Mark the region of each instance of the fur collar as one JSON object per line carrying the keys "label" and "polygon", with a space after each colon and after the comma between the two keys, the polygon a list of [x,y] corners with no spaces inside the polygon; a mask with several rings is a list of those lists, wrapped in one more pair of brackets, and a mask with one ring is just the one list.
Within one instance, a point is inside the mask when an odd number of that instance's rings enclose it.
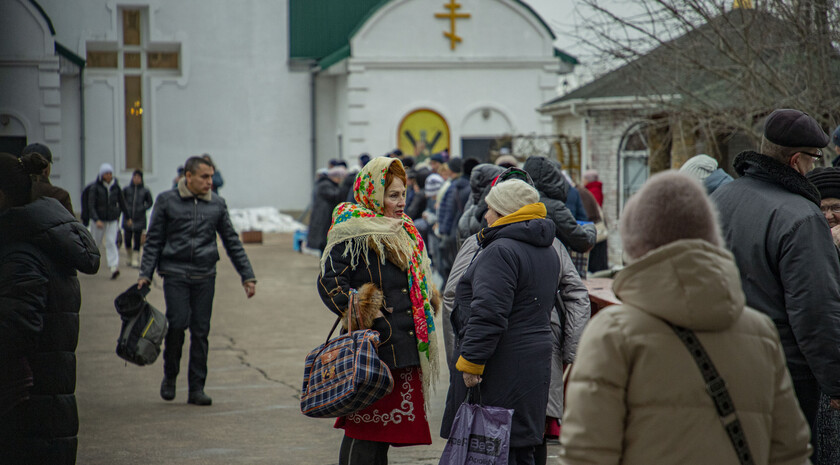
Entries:
{"label": "fur collar", "polygon": [[185,178],[181,178],[178,182],[177,186],[178,192],[181,198],[185,199],[189,198],[196,197],[201,200],[207,201],[209,202],[212,198],[212,191],[208,191],[207,193],[202,195],[198,195],[194,194],[187,188]]}
{"label": "fur collar", "polygon": [[814,185],[798,172],[792,168],[768,156],[752,151],[744,151],[737,155],[733,165],[740,176],[749,175],[767,179],[780,185],[792,193],[797,194],[813,202],[819,207],[821,199],[819,192]]}

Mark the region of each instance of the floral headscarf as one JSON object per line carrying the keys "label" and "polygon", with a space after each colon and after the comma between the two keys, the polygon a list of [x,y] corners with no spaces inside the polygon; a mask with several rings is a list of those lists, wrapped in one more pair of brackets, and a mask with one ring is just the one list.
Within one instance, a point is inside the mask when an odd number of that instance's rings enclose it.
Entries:
{"label": "floral headscarf", "polygon": [[432,306],[430,302],[431,290],[428,279],[431,275],[425,243],[410,217],[403,213],[400,218],[384,217],[385,207],[386,174],[392,163],[402,163],[397,159],[381,157],[369,161],[357,176],[354,186],[355,198],[358,203],[341,203],[335,208],[326,246],[322,256],[321,267],[323,273],[329,259],[331,249],[340,244],[345,244],[344,256],[350,255],[353,269],[357,266],[361,257],[365,257],[372,245],[383,264],[386,259],[386,250],[397,254],[403,258],[401,262],[410,264],[406,270],[418,349],[420,356],[424,388],[428,389],[432,376],[437,376],[437,346]]}

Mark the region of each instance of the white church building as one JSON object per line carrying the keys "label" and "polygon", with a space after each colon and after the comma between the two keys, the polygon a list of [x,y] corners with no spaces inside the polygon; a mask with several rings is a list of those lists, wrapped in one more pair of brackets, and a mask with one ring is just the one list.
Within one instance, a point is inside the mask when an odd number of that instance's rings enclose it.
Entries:
{"label": "white church building", "polygon": [[358,154],[382,155],[398,147],[405,153],[425,156],[447,149],[454,156],[486,157],[491,142],[504,136],[521,134],[550,135],[553,129],[551,116],[539,113],[536,108],[557,96],[558,74],[569,73],[578,61],[553,47],[555,37],[544,21],[524,2],[516,0],[4,0],[0,2],[0,151],[18,153],[27,143],[44,142],[54,154],[53,182],[69,190],[78,211],[82,187],[95,179],[100,163],[111,163],[124,186],[135,168],[144,170],[147,184],[154,194],[170,188],[177,169],[189,156],[210,153],[225,179],[220,193],[232,207],[274,206],[282,210],[301,210],[309,203],[314,172],[335,157],[354,163]]}

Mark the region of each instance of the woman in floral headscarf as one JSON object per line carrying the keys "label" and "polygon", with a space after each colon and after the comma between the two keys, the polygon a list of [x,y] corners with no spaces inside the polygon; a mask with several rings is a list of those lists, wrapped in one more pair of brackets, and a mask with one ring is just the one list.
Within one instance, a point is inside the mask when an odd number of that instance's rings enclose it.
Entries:
{"label": "woman in floral headscarf", "polygon": [[426,405],[432,378],[437,376],[437,341],[433,319],[437,306],[436,292],[430,284],[429,260],[424,243],[411,220],[403,211],[405,207],[406,173],[399,159],[383,158],[372,159],[358,175],[354,187],[356,203],[342,203],[336,207],[321,262],[321,274],[318,281],[318,291],[326,306],[339,316],[347,310],[351,288],[359,291],[358,307],[364,326],[380,333],[379,357],[390,367],[395,383],[393,391],[367,408],[338,419],[335,426],[345,430],[339,460],[340,464],[387,464],[388,447],[427,444],[432,443],[426,412]]}

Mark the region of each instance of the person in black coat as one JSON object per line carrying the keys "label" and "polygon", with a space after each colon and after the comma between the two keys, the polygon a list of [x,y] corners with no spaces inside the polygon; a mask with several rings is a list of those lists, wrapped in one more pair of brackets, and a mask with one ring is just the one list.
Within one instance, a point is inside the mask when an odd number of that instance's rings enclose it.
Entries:
{"label": "person in black coat", "polygon": [[333,209],[343,200],[339,186],[347,175],[345,169],[339,165],[327,170],[327,175],[319,178],[315,185],[307,239],[307,247],[321,252],[325,248],[327,240],[327,233],[330,227]]}
{"label": "person in black coat", "polygon": [[111,273],[111,279],[116,279],[119,275],[119,251],[117,245],[117,236],[119,232],[119,221],[121,214],[126,211],[124,199],[118,182],[114,175],[113,167],[107,163],[103,163],[100,168],[98,176],[89,193],[87,206],[90,213],[90,218],[94,225],[91,229],[96,243],[101,244],[104,238],[106,255],[109,269]]}
{"label": "person in black coat", "polygon": [[450,383],[441,429],[441,436],[449,439],[456,412],[466,396],[467,388],[478,386],[483,404],[514,409],[510,441],[509,464],[530,465],[534,464],[534,447],[542,444],[551,372],[552,338],[550,318],[560,277],[561,265],[557,254],[551,246],[555,235],[555,224],[546,218],[546,208],[539,200],[539,193],[524,180],[512,179],[495,184],[485,199],[488,206],[486,221],[490,226],[481,230],[478,235],[482,251],[470,265],[459,280],[451,319],[456,336],[455,351],[458,355],[457,361],[451,369]]}
{"label": "person in black coat", "polygon": [[76,363],[75,354],[79,329],[80,290],[76,271],[92,274],[98,271],[100,260],[99,252],[89,232],[54,198],[31,199],[31,180],[24,166],[26,162],[8,154],[0,154],[0,295],[0,452],[0,462],[13,465],[34,464],[68,465],[76,462],[78,419],[75,396]]}
{"label": "person in black coat", "polygon": [[[816,419],[821,392],[831,398],[831,408],[840,409],[840,270],[834,244],[825,218],[820,209],[820,193],[804,176],[812,169],[829,139],[814,118],[798,110],[780,108],[767,117],[760,152],[744,151],[735,158],[734,165],[739,178],[717,189],[711,197],[718,209],[724,238],[736,260],[748,306],[767,314],[775,323],[785,352],[787,365],[800,406],[811,427],[811,443],[816,448],[819,434]],[[811,460],[819,463],[819,449]]]}
{"label": "person in black coat", "polygon": [[126,211],[123,217],[124,242],[131,266],[135,267],[139,267],[139,261],[142,233],[146,229],[147,221],[146,211],[151,208],[153,202],[150,190],[145,187],[143,180],[143,172],[140,170],[135,170],[132,177],[132,184],[123,189],[123,196],[125,200],[126,207]]}
{"label": "person in black coat", "polygon": [[232,224],[224,199],[211,192],[214,168],[205,158],[191,156],[185,163],[185,177],[179,181],[176,188],[162,193],[157,197],[142,258],[137,288],[150,285],[155,271],[163,277],[163,288],[169,327],[164,343],[164,377],[161,384],[160,396],[169,402],[176,396],[176,380],[180,370],[180,363],[186,330],[190,329],[190,346],[187,403],[204,406],[211,405],[213,400],[203,392],[207,376],[208,341],[215,288],[216,267],[220,257],[217,245],[217,236],[221,239],[227,253],[240,277],[247,299],[255,295],[256,278],[244,248]]}

